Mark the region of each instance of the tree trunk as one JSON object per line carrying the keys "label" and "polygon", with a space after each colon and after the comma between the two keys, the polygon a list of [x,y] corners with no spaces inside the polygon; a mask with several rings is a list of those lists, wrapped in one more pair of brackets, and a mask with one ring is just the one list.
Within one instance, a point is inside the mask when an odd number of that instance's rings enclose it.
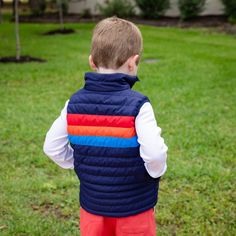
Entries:
{"label": "tree trunk", "polygon": [[19,0],[15,0],[15,28],[16,44],[16,60],[20,60],[20,54],[21,50],[20,43],[19,26],[19,10],[18,6]]}
{"label": "tree trunk", "polygon": [[59,13],[60,25],[61,30],[64,30],[64,26],[63,13],[62,0],[58,0]]}

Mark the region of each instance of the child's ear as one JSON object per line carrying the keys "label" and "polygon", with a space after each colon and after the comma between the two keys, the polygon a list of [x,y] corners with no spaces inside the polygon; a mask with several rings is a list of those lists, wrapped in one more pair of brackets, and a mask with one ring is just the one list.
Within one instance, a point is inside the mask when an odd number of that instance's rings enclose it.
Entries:
{"label": "child's ear", "polygon": [[137,54],[133,56],[128,59],[128,67],[129,71],[134,71],[136,68],[139,62],[140,58],[141,57]]}
{"label": "child's ear", "polygon": [[136,54],[138,55],[135,55],[135,62],[137,66],[138,66],[138,65],[140,61],[140,55]]}
{"label": "child's ear", "polygon": [[92,55],[90,55],[89,58],[89,64],[91,69],[95,71],[97,70],[97,68],[93,60]]}

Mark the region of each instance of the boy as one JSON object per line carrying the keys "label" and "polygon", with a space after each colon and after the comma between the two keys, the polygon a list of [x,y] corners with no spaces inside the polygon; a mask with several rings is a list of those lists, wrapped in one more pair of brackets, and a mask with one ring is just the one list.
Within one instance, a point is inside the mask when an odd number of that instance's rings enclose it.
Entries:
{"label": "boy", "polygon": [[44,152],[55,162],[63,168],[74,169],[80,181],[80,228],[82,236],[119,236],[137,235],[156,236],[155,229],[154,207],[157,202],[158,189],[160,176],[166,171],[167,148],[161,136],[161,129],[157,126],[152,108],[147,97],[130,89],[138,79],[136,76],[140,57],[142,50],[142,37],[140,31],[132,22],[113,17],[100,21],[94,29],[92,40],[91,53],[89,57],[89,64],[95,72],[85,73],[85,87],[74,94],[66,104],[59,117],[53,124],[47,134],[44,146]]}

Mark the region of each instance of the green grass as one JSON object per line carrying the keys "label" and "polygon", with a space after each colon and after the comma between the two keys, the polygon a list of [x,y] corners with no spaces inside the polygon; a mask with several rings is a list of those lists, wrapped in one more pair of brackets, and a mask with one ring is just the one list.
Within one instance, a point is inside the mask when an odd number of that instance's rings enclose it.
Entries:
{"label": "green grass", "polygon": [[[236,39],[228,35],[213,33],[203,29],[156,28],[147,26],[140,26],[144,39],[144,51],[139,70],[140,83],[135,85],[135,89],[149,96],[155,111],[158,123],[162,127],[165,140],[169,148],[168,157],[168,171],[162,179],[156,213],[157,225],[157,235],[236,235],[235,218],[235,203],[236,113]],[[89,70],[88,60],[91,32],[94,24],[68,24],[67,26],[77,30],[76,34],[63,36],[41,36],[40,34],[58,26],[50,24],[22,24],[20,28],[22,47],[22,54],[46,59],[47,63],[13,64],[0,64],[0,171],[1,175],[0,186],[0,235],[78,235],[79,213],[79,205],[78,201],[79,183],[73,172],[61,169],[44,156],[42,150],[45,134],[71,94],[83,85],[83,73]],[[14,55],[14,24],[5,23],[0,26],[0,57]],[[159,62],[152,64],[144,63],[144,58],[157,58]]]}

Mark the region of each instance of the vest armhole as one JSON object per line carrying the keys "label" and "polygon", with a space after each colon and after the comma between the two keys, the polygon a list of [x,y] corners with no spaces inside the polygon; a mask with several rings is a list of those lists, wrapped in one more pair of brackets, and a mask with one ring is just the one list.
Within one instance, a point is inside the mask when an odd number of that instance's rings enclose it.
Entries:
{"label": "vest armhole", "polygon": [[144,96],[144,97],[141,101],[137,108],[137,112],[136,117],[138,115],[140,110],[144,103],[149,102],[150,104],[150,101],[148,97],[146,96]]}

